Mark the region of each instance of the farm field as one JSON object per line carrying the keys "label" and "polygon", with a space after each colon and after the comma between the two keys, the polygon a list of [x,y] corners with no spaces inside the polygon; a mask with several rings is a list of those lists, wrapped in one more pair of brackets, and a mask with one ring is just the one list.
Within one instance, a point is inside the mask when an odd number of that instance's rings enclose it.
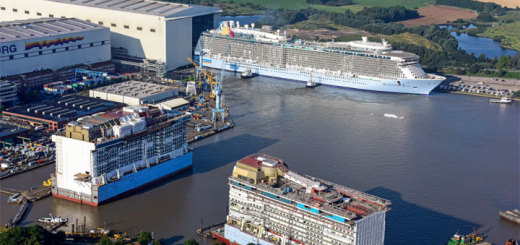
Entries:
{"label": "farm field", "polygon": [[513,8],[520,7],[520,1],[516,0],[479,0],[477,1],[484,2],[492,2],[500,5],[504,7],[508,7]]}
{"label": "farm field", "polygon": [[354,0],[354,5],[338,6],[314,5],[306,3],[306,0],[224,0],[224,2],[228,2],[232,1],[239,4],[242,3],[251,3],[260,5],[269,8],[278,8],[295,10],[296,9],[302,9],[310,7],[318,9],[323,10],[334,12],[344,12],[347,8],[354,12],[361,10],[365,7],[385,7],[396,6],[400,5],[410,9],[422,7],[434,2],[434,0],[394,0],[390,1],[374,0]]}
{"label": "farm field", "polygon": [[434,24],[440,24],[445,23],[448,21],[454,21],[458,19],[462,19],[467,20],[476,18],[478,14],[474,10],[464,9],[446,6],[430,5],[432,6],[423,7],[419,8],[418,12],[421,16],[421,17],[414,19],[404,21],[400,22],[407,26],[414,26]]}

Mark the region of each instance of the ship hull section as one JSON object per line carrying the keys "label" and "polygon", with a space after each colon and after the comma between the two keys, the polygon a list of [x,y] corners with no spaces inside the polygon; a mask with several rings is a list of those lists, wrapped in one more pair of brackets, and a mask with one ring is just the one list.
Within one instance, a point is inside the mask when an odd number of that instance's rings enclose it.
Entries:
{"label": "ship hull section", "polygon": [[61,195],[53,192],[53,196],[54,196],[76,202],[95,206],[112,201],[152,184],[165,179],[184,170],[192,167],[192,151],[178,157],[148,168],[143,169],[137,172],[130,173],[122,177],[122,178],[98,187],[93,185],[93,193],[97,190],[98,200],[90,202],[76,198],[72,196]]}
{"label": "ship hull section", "polygon": [[[401,79],[397,80],[383,79],[375,79],[359,77],[348,77],[337,75],[329,75],[316,72],[312,72],[312,81],[328,86],[344,88],[372,91],[396,93],[419,94],[424,95],[428,94],[444,80],[442,79]],[[202,57],[202,66],[218,69],[236,72],[243,72],[247,69],[251,69],[252,72],[257,75],[277,78],[294,81],[307,82],[310,80],[310,72],[304,72],[293,69],[261,66],[262,65],[233,62],[229,62],[219,59]]]}

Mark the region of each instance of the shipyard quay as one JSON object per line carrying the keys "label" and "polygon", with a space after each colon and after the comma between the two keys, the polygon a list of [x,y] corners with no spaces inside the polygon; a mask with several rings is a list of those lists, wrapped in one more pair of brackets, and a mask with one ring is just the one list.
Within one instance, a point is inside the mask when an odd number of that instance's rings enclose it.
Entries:
{"label": "shipyard quay", "polygon": [[224,229],[212,232],[214,236],[226,243],[249,244],[335,244],[383,245],[385,234],[385,217],[391,203],[390,201],[359,191],[309,176],[299,174],[289,170],[286,164],[280,159],[265,154],[255,154],[244,158],[236,162],[232,175],[229,179],[229,211]]}
{"label": "shipyard quay", "polygon": [[56,170],[52,180],[52,194],[57,197],[96,206],[144,185],[149,184],[191,167],[192,161],[192,153],[188,149],[186,141],[186,130],[185,123],[188,117],[185,113],[167,111],[151,106],[136,105],[125,107],[121,110],[96,114],[81,118],[67,124],[65,131],[52,136],[56,146]]}

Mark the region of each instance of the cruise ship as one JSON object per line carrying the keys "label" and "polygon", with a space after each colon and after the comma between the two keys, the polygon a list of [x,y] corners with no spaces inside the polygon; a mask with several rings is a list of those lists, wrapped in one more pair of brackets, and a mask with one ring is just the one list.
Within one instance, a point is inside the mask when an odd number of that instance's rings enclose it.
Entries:
{"label": "cruise ship", "polygon": [[425,73],[419,63],[419,58],[416,54],[392,49],[391,45],[383,39],[381,43],[368,41],[367,37],[362,37],[362,40],[347,42],[310,42],[288,38],[286,32],[272,31],[271,27],[263,25],[262,29],[255,28],[254,24],[241,26],[239,22],[226,21],[221,23],[218,29],[210,30],[202,33],[195,50],[195,56],[202,66],[223,70],[238,72],[249,70],[256,75],[278,78],[306,83],[312,79],[314,83],[343,88],[373,91],[416,94],[428,94],[446,78],[441,76]]}
{"label": "cruise ship", "polygon": [[243,244],[278,245],[305,244],[318,245],[342,244],[363,245],[383,245],[385,236],[385,224],[386,212],[390,210],[391,201],[347,187],[294,172],[281,159],[263,154],[253,154],[237,161],[232,173],[228,180],[229,190],[229,204],[226,222],[217,225],[211,226],[208,231],[212,236],[228,245]]}
{"label": "cruise ship", "polygon": [[125,107],[117,111],[105,112],[82,118],[67,124],[65,130],[53,135],[52,139],[56,144],[56,170],[52,177],[52,195],[58,197],[80,203],[96,206],[108,202],[137,189],[166,178],[192,166],[192,153],[188,148],[186,141],[186,128],[185,123],[189,118],[188,114],[164,110],[153,106],[136,105]]}

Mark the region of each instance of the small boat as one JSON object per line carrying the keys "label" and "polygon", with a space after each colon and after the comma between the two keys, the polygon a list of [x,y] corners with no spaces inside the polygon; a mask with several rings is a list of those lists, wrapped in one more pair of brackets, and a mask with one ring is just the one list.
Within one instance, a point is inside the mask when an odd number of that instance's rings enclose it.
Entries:
{"label": "small boat", "polygon": [[42,223],[58,223],[60,224],[68,222],[68,218],[63,218],[59,216],[54,216],[51,214],[50,213],[50,217],[46,217],[40,218],[37,220]]}
{"label": "small boat", "polygon": [[506,211],[504,212],[500,211],[499,214],[503,219],[513,222],[517,224],[520,224],[520,211],[517,209],[515,209],[511,211]]}
{"label": "small boat", "polygon": [[246,69],[245,71],[241,73],[241,78],[245,79],[246,78],[250,78],[255,76],[256,74],[251,71],[251,69]]}
{"label": "small boat", "polygon": [[8,197],[8,203],[18,203],[22,202],[22,198],[20,198],[21,193],[16,193]]}
{"label": "small boat", "polygon": [[306,85],[306,87],[311,88],[319,86],[320,84],[313,81],[312,78],[312,74],[310,74],[310,76],[309,80]]}
{"label": "small boat", "polygon": [[512,103],[512,100],[507,97],[503,97],[500,99],[490,99],[489,102],[492,103],[508,104]]}

